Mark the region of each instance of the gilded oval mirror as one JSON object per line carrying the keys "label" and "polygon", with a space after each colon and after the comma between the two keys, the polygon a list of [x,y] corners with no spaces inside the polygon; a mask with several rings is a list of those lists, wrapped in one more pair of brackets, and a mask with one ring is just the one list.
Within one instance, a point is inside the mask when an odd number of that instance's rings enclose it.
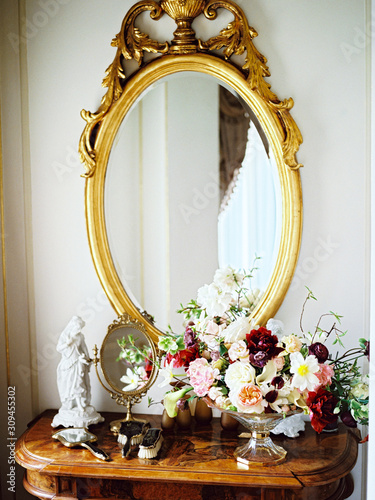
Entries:
{"label": "gilded oval mirror", "polygon": [[[118,315],[126,312],[138,319],[147,319],[147,329],[154,340],[170,323],[178,329],[172,315],[179,303],[194,298],[197,288],[211,281],[216,267],[228,264],[238,268],[248,268],[256,255],[260,255],[258,283],[254,285],[261,290],[261,297],[252,314],[260,325],[273,316],[281,304],[291,281],[298,256],[302,225],[302,200],[298,162],[295,155],[303,139],[289,111],[293,104],[291,99],[280,101],[263,78],[269,75],[265,59],[255,48],[252,41],[256,33],[248,24],[242,10],[231,1],[192,0],[184,4],[171,0],[162,2],[138,3],[126,15],[120,32],[114,41],[118,51],[104,81],[108,90],[97,113],[81,112],[87,124],[80,142],[80,153],[86,167],[86,209],[89,240],[95,266],[104,289]],[[244,140],[225,151],[220,112],[225,105],[221,95],[238,102],[247,121]],[[135,27],[136,16],[147,9],[156,21],[165,13],[175,19],[177,26],[172,42],[162,44],[149,38]],[[218,6],[226,8],[233,14],[233,22],[217,36],[205,41],[197,40],[190,25],[195,16],[202,14],[208,19],[216,17]],[[141,67],[127,79],[124,73],[124,60],[134,58]],[[230,61],[231,55],[246,52],[242,67]],[[229,154],[230,164],[238,149],[242,150],[228,172],[222,166]],[[158,57],[144,64],[143,51],[159,53]],[[244,181],[247,163],[251,172]],[[229,215],[237,199],[238,207]],[[171,4],[180,10],[177,15]],[[233,146],[233,137],[226,140]],[[188,4],[195,7],[193,15]]]}

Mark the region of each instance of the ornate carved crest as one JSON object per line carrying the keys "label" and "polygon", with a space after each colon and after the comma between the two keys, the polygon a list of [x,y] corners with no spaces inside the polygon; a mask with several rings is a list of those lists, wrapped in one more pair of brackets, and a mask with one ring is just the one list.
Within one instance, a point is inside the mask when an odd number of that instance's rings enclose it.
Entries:
{"label": "ornate carved crest", "polygon": [[[81,115],[87,123],[80,139],[79,148],[80,157],[85,166],[85,177],[90,177],[95,171],[96,161],[95,140],[98,128],[114,102],[120,98],[127,80],[123,61],[134,59],[140,67],[144,65],[144,52],[159,54],[174,54],[182,57],[186,54],[199,53],[211,53],[226,60],[231,64],[236,65],[229,59],[234,55],[245,55],[245,62],[240,69],[251,90],[261,97],[281,126],[283,133],[283,153],[285,164],[292,169],[297,169],[302,166],[296,161],[296,154],[302,141],[302,135],[289,112],[293,105],[292,98],[280,101],[275,93],[271,91],[270,86],[265,80],[270,74],[267,64],[267,59],[254,47],[253,40],[257,35],[256,30],[249,25],[242,9],[230,0],[160,0],[160,3],[150,0],[143,0],[134,5],[125,16],[119,33],[112,41],[112,46],[117,48],[115,58],[106,71],[102,85],[108,89],[101,102],[99,109],[94,113],[82,110]],[[152,19],[158,21],[165,13],[176,22],[177,27],[170,42],[160,43],[139,30],[135,25],[136,17],[148,10]],[[219,8],[225,8],[233,14],[234,20],[217,35],[205,41],[199,40],[191,26],[196,17],[203,15],[209,20],[215,19]]]}

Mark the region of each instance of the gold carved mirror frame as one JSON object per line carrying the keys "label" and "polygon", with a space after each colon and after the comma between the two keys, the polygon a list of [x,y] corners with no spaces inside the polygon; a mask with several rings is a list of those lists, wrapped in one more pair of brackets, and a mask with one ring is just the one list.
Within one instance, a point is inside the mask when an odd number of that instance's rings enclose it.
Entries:
{"label": "gold carved mirror frame", "polygon": [[[280,246],[274,270],[267,288],[252,315],[258,324],[263,324],[276,313],[284,298],[292,280],[299,253],[302,228],[302,195],[299,170],[301,166],[295,158],[303,137],[290,113],[293,103],[292,98],[280,101],[264,78],[270,76],[266,58],[256,49],[252,41],[258,34],[249,24],[242,9],[230,0],[145,0],[137,3],[127,13],[123,21],[120,32],[112,41],[112,46],[117,48],[115,58],[106,71],[103,86],[108,89],[97,112],[82,111],[81,115],[87,123],[81,137],[79,145],[80,157],[85,166],[86,190],[85,194],[88,237],[94,264],[101,283],[111,303],[118,315],[126,313],[138,320],[146,322],[146,328],[152,339],[156,342],[161,332],[154,326],[151,316],[137,308],[130,298],[119,278],[112,259],[106,230],[104,212],[104,192],[106,171],[111,150],[116,134],[124,118],[138,98],[148,87],[162,78],[178,72],[193,71],[211,75],[233,89],[250,107],[257,118],[268,140],[277,164],[282,197],[282,224]],[[172,42],[160,43],[139,30],[134,24],[138,16],[148,11],[152,20],[158,21],[165,13],[177,23]],[[217,19],[218,9],[225,9],[233,15],[233,20],[217,35],[205,41],[198,39],[192,27],[192,22],[199,16],[204,16],[209,20]],[[129,76],[125,75],[124,62],[132,59],[138,63],[138,70]],[[156,54],[155,58],[148,62],[144,60],[145,52]],[[234,62],[234,56],[242,56],[244,63]]]}

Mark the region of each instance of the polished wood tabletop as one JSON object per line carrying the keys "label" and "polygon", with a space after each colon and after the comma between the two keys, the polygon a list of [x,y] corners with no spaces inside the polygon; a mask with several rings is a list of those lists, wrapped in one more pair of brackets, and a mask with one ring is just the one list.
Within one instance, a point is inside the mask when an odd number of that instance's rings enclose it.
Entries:
{"label": "polished wood tabletop", "polygon": [[[207,426],[193,422],[189,429],[183,430],[176,427],[170,431],[163,431],[164,441],[157,458],[151,460],[139,459],[135,448],[127,458],[122,458],[120,446],[108,427],[110,422],[125,415],[118,413],[102,413],[106,422],[90,426],[90,431],[97,435],[99,447],[110,456],[110,461],[104,462],[94,457],[89,451],[82,448],[68,448],[51,437],[56,430],[50,426],[56,410],[47,410],[31,423],[16,445],[16,460],[25,470],[24,486],[31,493],[40,498],[113,498],[149,500],[195,500],[204,499],[227,500],[238,499],[243,500],[262,499],[266,500],[299,499],[340,500],[346,498],[353,490],[350,473],[357,459],[358,433],[340,424],[336,432],[317,434],[308,423],[304,432],[296,439],[277,436],[273,437],[274,442],[287,449],[287,460],[278,466],[247,466],[238,464],[233,457],[234,448],[246,442],[246,438],[239,438],[238,433],[242,431],[230,432],[222,429],[219,419],[213,419]],[[160,427],[161,415],[136,415],[148,420],[152,427]]]}

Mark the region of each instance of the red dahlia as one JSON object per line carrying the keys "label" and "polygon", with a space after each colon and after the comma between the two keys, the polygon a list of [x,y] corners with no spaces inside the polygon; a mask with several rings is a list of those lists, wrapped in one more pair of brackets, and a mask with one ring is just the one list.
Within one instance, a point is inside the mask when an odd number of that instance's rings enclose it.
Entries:
{"label": "red dahlia", "polygon": [[272,335],[272,332],[264,327],[260,327],[259,329],[251,331],[246,337],[250,355],[250,361],[254,366],[263,367],[271,359],[277,356],[280,352],[284,351],[282,347],[277,347],[278,339],[276,335]]}
{"label": "red dahlia", "polygon": [[337,421],[338,417],[337,415],[333,413],[338,401],[338,399],[330,392],[325,389],[321,388],[316,392],[309,392],[308,397],[306,402],[308,407],[309,407],[311,424],[315,431],[319,433],[329,424]]}

